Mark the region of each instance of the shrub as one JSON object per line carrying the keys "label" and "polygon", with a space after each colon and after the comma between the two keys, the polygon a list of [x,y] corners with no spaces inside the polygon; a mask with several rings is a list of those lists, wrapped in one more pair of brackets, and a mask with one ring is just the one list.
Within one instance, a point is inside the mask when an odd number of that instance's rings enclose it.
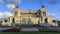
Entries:
{"label": "shrub", "polygon": [[4,30],[1,32],[20,32],[20,29],[18,28],[12,28]]}

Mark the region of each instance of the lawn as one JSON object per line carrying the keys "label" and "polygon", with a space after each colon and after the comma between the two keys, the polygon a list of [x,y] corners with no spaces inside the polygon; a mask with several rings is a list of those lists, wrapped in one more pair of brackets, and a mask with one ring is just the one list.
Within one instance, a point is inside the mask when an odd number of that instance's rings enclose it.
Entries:
{"label": "lawn", "polygon": [[60,34],[60,32],[0,32],[0,34]]}

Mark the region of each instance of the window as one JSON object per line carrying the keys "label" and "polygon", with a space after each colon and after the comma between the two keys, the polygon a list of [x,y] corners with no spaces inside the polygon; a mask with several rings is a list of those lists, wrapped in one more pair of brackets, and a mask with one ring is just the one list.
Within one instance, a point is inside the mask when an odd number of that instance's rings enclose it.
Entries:
{"label": "window", "polygon": [[46,16],[46,12],[43,12],[43,16]]}

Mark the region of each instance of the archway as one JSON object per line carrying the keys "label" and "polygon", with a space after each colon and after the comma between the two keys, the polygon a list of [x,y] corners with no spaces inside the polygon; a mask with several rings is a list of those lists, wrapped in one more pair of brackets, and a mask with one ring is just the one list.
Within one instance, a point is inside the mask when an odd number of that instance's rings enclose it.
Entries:
{"label": "archway", "polygon": [[46,17],[45,19],[45,23],[48,23],[48,21]]}

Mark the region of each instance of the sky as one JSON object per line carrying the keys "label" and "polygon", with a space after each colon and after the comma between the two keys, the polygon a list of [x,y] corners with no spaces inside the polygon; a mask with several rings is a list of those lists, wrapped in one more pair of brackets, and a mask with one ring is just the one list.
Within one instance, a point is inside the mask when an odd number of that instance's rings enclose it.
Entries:
{"label": "sky", "polygon": [[[35,10],[39,10],[43,4],[47,10],[47,12],[50,16],[51,14],[54,19],[57,19],[55,18],[60,19],[60,0],[0,0],[0,19],[3,18],[5,18],[11,16],[13,12],[12,9],[16,7],[14,6],[20,6],[18,7],[22,10],[30,10],[28,9]],[[6,15],[6,16],[5,17],[5,15]]]}

